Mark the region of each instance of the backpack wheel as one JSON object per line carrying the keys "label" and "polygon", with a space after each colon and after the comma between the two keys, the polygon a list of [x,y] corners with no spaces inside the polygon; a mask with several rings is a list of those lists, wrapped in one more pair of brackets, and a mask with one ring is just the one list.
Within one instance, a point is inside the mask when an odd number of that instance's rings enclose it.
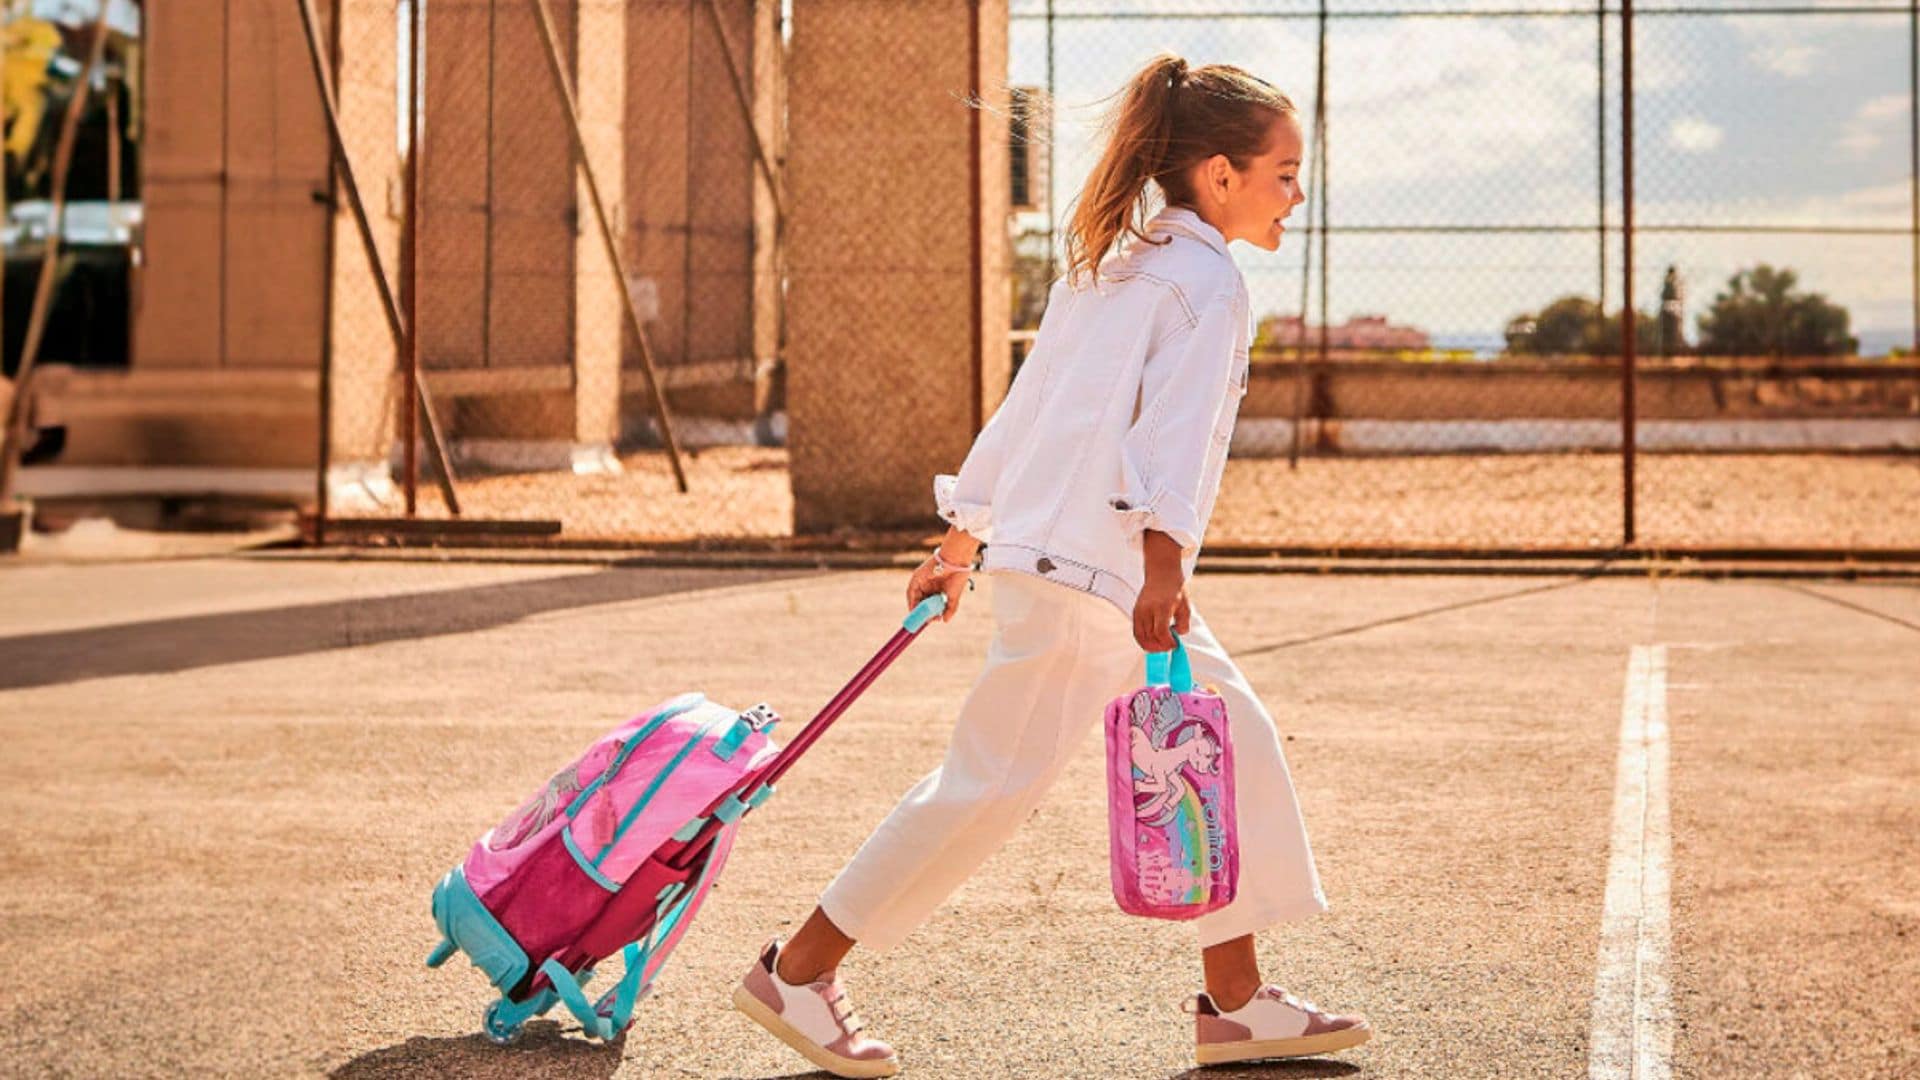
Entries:
{"label": "backpack wheel", "polygon": [[524,1019],[509,1023],[507,1019],[501,1015],[502,1000],[494,1000],[487,1008],[483,1016],[482,1030],[485,1037],[494,1045],[503,1046],[511,1045],[519,1040],[524,1033]]}

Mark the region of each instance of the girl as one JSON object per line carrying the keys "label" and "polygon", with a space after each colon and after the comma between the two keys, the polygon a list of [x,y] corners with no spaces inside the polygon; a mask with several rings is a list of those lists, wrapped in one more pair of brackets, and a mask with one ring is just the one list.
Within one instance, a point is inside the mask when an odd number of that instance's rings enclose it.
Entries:
{"label": "girl", "polygon": [[[986,666],[962,707],[943,764],[913,787],[820,897],[817,909],[790,942],[770,941],[733,995],[735,1005],[822,1068],[844,1077],[892,1076],[899,1068],[892,1048],[865,1035],[834,972],[856,941],[880,950],[902,941],[1027,818],[1108,702],[1144,681],[1144,651],[1172,649],[1171,627],[1185,637],[1197,683],[1212,683],[1227,700],[1235,746],[1243,866],[1235,902],[1198,920],[1206,990],[1192,999],[1200,1064],[1329,1052],[1363,1043],[1371,1031],[1362,1017],[1332,1015],[1261,980],[1252,935],[1259,929],[1326,909],[1273,719],[1186,596],[1247,382],[1250,323],[1247,290],[1227,247],[1235,239],[1276,251],[1289,213],[1300,203],[1301,134],[1293,103],[1270,85],[1230,65],[1190,68],[1179,56],[1159,55],[1125,88],[1103,156],[1082,190],[1070,227],[1068,277],[1054,284],[1033,352],[957,474],[934,479],[936,506],[951,527],[937,551],[910,576],[908,606],[944,592],[952,619],[983,544],[997,627]],[[1167,208],[1143,223],[1149,182],[1162,193]],[[1123,233],[1133,242],[1109,259]]]}

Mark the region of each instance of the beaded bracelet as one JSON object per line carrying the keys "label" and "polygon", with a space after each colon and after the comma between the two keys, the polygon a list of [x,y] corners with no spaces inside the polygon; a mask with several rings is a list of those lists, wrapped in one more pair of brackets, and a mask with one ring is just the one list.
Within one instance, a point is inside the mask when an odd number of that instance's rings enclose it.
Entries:
{"label": "beaded bracelet", "polygon": [[965,572],[970,573],[973,568],[971,564],[965,565],[949,564],[942,558],[938,549],[931,555],[937,572],[942,575]]}

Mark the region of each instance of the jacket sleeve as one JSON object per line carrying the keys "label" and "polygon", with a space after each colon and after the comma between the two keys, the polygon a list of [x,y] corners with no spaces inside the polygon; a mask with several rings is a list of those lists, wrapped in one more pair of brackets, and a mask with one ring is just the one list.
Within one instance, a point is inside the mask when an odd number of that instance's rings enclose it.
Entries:
{"label": "jacket sleeve", "polygon": [[992,531],[991,497],[1012,445],[1019,443],[1039,407],[1041,369],[1049,360],[1060,321],[1072,303],[1073,293],[1063,280],[1054,282],[1034,345],[1000,405],[977,436],[957,475],[943,474],[934,477],[934,494],[939,516],[984,543],[990,542]]}
{"label": "jacket sleeve", "polygon": [[1005,457],[1008,427],[1011,423],[1009,401],[1003,403],[976,438],[957,475],[941,474],[934,478],[934,495],[940,517],[984,543],[990,542],[992,529],[991,496]]}
{"label": "jacket sleeve", "polygon": [[1202,526],[1198,510],[1213,433],[1226,397],[1242,315],[1232,293],[1214,298],[1202,311],[1196,324],[1159,346],[1143,366],[1139,413],[1122,442],[1122,471],[1124,490],[1110,495],[1109,504],[1121,517],[1130,539],[1150,529],[1169,534],[1186,552],[1200,547]]}

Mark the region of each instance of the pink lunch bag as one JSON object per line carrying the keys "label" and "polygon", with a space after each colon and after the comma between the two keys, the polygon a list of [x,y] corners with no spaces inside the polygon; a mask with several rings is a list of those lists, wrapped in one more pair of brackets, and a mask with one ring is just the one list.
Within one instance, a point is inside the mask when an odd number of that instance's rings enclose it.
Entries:
{"label": "pink lunch bag", "polygon": [[1114,895],[1123,910],[1133,915],[1180,920],[1198,917],[1231,903],[1237,890],[1238,852],[1233,756],[1225,702],[1210,689],[1194,690],[1188,652],[1176,635],[1173,652],[1148,654],[1147,686],[1112,701],[1106,715],[1111,872]]}

